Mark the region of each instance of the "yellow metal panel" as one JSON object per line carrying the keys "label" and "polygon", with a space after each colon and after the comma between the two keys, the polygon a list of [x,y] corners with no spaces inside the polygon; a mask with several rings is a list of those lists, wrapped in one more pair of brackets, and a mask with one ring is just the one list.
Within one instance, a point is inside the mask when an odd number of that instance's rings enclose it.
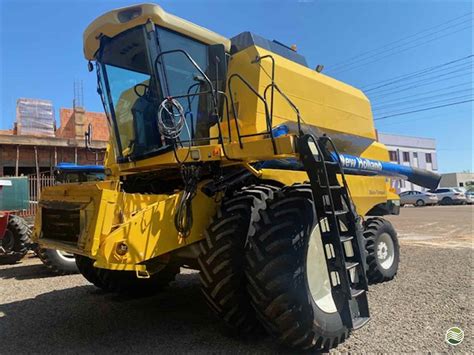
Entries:
{"label": "yellow metal panel", "polygon": [[[245,140],[242,148],[238,143],[225,144],[225,149],[227,156],[231,159],[246,161],[250,161],[289,157],[295,155],[296,150],[295,145],[294,136],[290,135],[275,138],[276,154],[274,152],[272,143],[270,138],[263,138],[263,135],[257,140]],[[234,164],[237,162],[230,160],[226,160],[220,144],[203,146],[195,146],[190,149],[187,147],[177,149],[176,154],[181,162],[193,162],[192,155],[199,157],[198,161],[218,161],[222,160],[224,164]],[[127,172],[147,171],[160,168],[171,167],[177,167],[178,163],[173,152],[168,152],[149,158],[132,162],[119,164],[120,172]]]}
{"label": "yellow metal panel", "polygon": [[[53,202],[62,203],[75,203],[81,206],[80,236],[76,246],[71,243],[48,239],[48,236],[41,236],[41,207],[37,216],[35,239],[42,247],[52,247],[88,256],[97,259],[97,267],[111,268],[127,270],[142,270],[144,266],[137,266],[139,263],[183,247],[203,239],[203,234],[216,210],[216,200],[203,194],[200,190],[203,182],[198,186],[197,195],[192,201],[193,211],[193,227],[189,236],[184,240],[179,237],[173,222],[180,194],[166,195],[156,195],[130,194],[107,188],[115,185],[106,183],[64,184],[45,189],[42,196],[43,203]],[[121,243],[126,243],[129,252],[122,256],[116,253],[117,247]]]}
{"label": "yellow metal panel", "polygon": [[[383,177],[373,177],[346,175],[346,178],[351,196],[356,207],[358,214],[365,216],[375,205],[386,202],[387,198],[386,179]],[[271,169],[262,169],[262,174],[261,178],[265,180],[271,180],[279,182],[286,186],[290,186],[296,183],[302,183],[310,181],[305,171],[298,171]],[[339,176],[339,182],[342,183],[342,182]]]}
{"label": "yellow metal panel", "polygon": [[[223,44],[228,52],[230,49],[230,40],[216,33],[166,12],[160,6],[153,4],[141,4],[117,9],[106,13],[95,20],[88,26],[83,35],[84,47],[84,54],[86,59],[93,60],[100,44],[100,36],[113,37],[131,28],[144,24],[149,20],[158,25],[175,31],[208,44]],[[119,18],[119,13],[127,10],[136,11],[137,15],[127,22],[121,22]]]}
{"label": "yellow metal panel", "polygon": [[[184,240],[179,238],[173,222],[179,197],[179,194],[173,195],[166,199],[143,208],[123,223],[109,235],[104,238],[96,256],[98,265],[125,264],[135,265],[141,262],[167,253],[203,239],[203,234],[216,210],[215,200],[208,197],[199,192],[193,200],[193,227],[189,236]],[[118,255],[116,251],[117,244],[125,242],[128,247],[128,253],[124,256]],[[139,198],[130,194],[123,194],[125,199],[128,203]]]}
{"label": "yellow metal panel", "polygon": [[[359,136],[375,140],[375,132],[370,105],[367,98],[361,91],[357,89],[276,54],[256,46],[251,46],[233,55],[229,65],[228,77],[235,73],[242,75],[262,96],[266,87],[271,83],[271,60],[265,59],[259,63],[252,63],[257,56],[272,55],[275,60],[275,81],[278,86],[297,106],[305,123],[311,126],[346,134]],[[238,109],[239,126],[242,134],[249,134],[266,130],[265,112],[264,104],[243,84],[236,79],[232,90]],[[295,130],[296,126],[296,114],[279,93],[275,92],[272,127],[285,123]],[[235,135],[235,124],[231,123],[232,134]],[[269,90],[267,97],[270,106],[270,91]]]}

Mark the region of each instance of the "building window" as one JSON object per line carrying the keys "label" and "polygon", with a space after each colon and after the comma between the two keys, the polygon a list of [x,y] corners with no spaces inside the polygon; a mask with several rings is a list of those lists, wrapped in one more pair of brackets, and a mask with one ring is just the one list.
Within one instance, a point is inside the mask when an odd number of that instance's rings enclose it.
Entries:
{"label": "building window", "polygon": [[405,162],[409,162],[410,160],[409,152],[403,152],[403,161]]}
{"label": "building window", "polygon": [[389,151],[389,157],[390,161],[398,161],[397,152],[395,151]]}
{"label": "building window", "polygon": [[427,153],[425,154],[426,160],[427,163],[432,163],[432,158],[431,153]]}
{"label": "building window", "polygon": [[464,185],[463,182],[460,182],[459,185],[461,187],[465,186]]}
{"label": "building window", "polygon": [[413,155],[414,158],[418,158],[418,153],[416,152],[414,152]]}

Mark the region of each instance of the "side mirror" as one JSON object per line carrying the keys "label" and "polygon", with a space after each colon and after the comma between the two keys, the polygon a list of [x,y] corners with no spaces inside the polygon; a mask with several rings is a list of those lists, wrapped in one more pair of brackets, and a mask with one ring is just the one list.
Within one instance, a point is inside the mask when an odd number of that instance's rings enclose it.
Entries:
{"label": "side mirror", "polygon": [[92,135],[92,124],[90,123],[89,122],[87,130],[84,134],[85,140],[85,145],[86,149],[90,150],[91,149]]}
{"label": "side mirror", "polygon": [[93,71],[94,67],[92,62],[90,60],[88,63],[88,71],[91,72]]}

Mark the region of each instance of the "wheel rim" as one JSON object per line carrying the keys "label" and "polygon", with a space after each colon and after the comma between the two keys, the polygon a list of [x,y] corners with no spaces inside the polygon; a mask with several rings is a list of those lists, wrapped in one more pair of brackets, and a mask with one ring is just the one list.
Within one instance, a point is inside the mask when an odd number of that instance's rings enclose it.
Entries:
{"label": "wheel rim", "polygon": [[58,250],[56,250],[57,255],[62,259],[67,262],[75,262],[75,258],[73,254],[64,251]]}
{"label": "wheel rim", "polygon": [[395,256],[395,250],[393,241],[391,237],[388,233],[384,233],[379,236],[376,249],[377,253],[377,257],[379,264],[382,268],[386,270],[390,268],[393,264]]}
{"label": "wheel rim", "polygon": [[[308,245],[306,264],[306,271],[308,286],[313,300],[321,310],[327,313],[335,313],[337,310],[334,300],[332,296],[330,280],[326,262],[326,256],[323,247],[319,225],[316,225],[311,232]],[[322,220],[322,228],[324,228],[324,220]]]}

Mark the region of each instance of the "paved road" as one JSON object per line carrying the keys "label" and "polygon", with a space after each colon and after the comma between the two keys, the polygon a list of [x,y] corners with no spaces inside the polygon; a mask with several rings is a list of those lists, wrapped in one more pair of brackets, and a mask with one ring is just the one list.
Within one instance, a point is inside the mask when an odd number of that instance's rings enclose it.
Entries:
{"label": "paved road", "polygon": [[[228,336],[206,307],[200,295],[197,274],[189,271],[181,274],[165,293],[152,297],[132,300],[101,292],[85,281],[80,275],[57,277],[51,277],[36,258],[30,258],[14,266],[0,266],[0,353],[110,353],[153,352],[170,353],[265,353],[286,352],[271,339],[263,336],[255,340],[241,340]],[[371,287],[370,298],[372,320],[367,326],[353,334],[350,339],[338,347],[336,351],[381,352],[410,352],[419,351],[468,352],[473,350],[473,264],[472,241],[473,208],[468,206],[444,206],[429,208],[403,208],[400,216],[390,217],[399,232],[402,246],[400,273],[394,281]],[[444,342],[444,332],[453,325],[460,326],[466,333],[464,342],[455,348]]]}

